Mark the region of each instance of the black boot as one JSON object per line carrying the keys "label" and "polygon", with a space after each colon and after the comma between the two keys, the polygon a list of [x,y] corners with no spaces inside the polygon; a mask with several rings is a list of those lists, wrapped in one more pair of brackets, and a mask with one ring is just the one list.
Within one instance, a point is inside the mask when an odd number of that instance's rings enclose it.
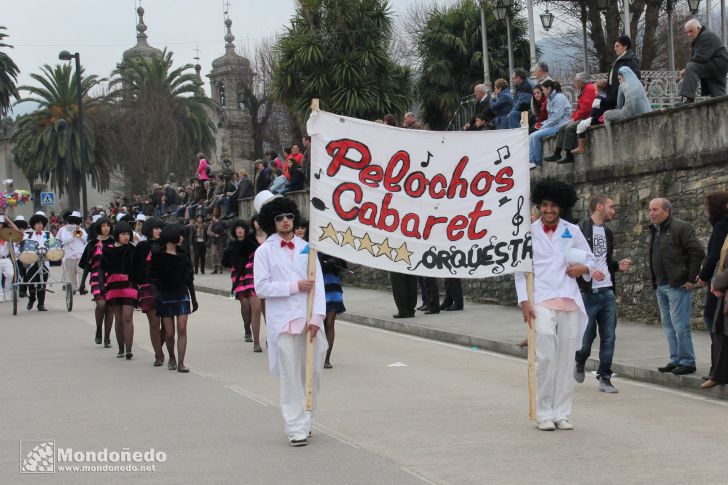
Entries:
{"label": "black boot", "polygon": [[27,310],[32,310],[36,300],[36,293],[34,292],[30,292],[29,295],[29,300],[27,306]]}
{"label": "black boot", "polygon": [[561,159],[561,154],[562,148],[560,147],[556,147],[554,152],[551,156],[545,157],[544,156],[543,161],[549,162],[553,162],[557,161]]}
{"label": "black boot", "polygon": [[558,164],[563,164],[574,163],[574,159],[573,156],[569,150],[565,150],[565,154],[562,158],[557,161]]}
{"label": "black boot", "polygon": [[38,292],[38,305],[37,310],[43,312],[47,311],[47,310],[44,305],[45,299],[45,290]]}

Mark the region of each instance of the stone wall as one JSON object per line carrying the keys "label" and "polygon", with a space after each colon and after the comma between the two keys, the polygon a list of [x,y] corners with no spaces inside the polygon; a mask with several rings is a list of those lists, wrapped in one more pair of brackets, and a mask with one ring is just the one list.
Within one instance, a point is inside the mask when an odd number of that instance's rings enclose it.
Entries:
{"label": "stone wall", "polygon": [[[667,197],[673,204],[674,216],[694,223],[698,238],[706,245],[711,229],[704,211],[704,197],[712,191],[728,189],[728,96],[694,105],[650,113],[633,119],[590,130],[588,137],[588,153],[578,157],[574,165],[546,164],[543,169],[532,171],[532,182],[549,175],[575,184],[581,197],[574,214],[578,219],[588,217],[588,201],[596,193],[607,193],[616,201],[617,217],[610,225],[615,234],[615,258],[632,258],[634,265],[630,273],[617,275],[619,310],[620,318],[659,326],[659,315],[651,283],[648,255],[649,233],[648,203],[653,197]],[[469,300],[484,303],[515,304],[515,293],[511,275],[483,280],[463,280],[464,293]],[[361,267],[347,277],[349,284],[379,288],[390,287],[387,272]],[[701,288],[694,293],[693,323],[697,327],[702,326],[702,311],[706,290]],[[252,214],[252,201],[241,201],[241,214]],[[295,195],[300,206],[305,205],[308,193],[302,192]],[[553,141],[546,141],[544,151],[550,154]]]}

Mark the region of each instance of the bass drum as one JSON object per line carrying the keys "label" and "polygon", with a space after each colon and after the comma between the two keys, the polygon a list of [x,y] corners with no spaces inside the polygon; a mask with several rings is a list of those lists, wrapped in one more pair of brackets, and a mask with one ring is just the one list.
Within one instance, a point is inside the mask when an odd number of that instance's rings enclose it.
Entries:
{"label": "bass drum", "polygon": [[46,243],[46,257],[49,261],[54,262],[61,261],[64,255],[64,251],[62,241],[55,239]]}
{"label": "bass drum", "polygon": [[33,264],[37,262],[39,258],[38,251],[39,246],[36,240],[24,239],[19,246],[19,251],[18,260],[22,263],[28,265]]}

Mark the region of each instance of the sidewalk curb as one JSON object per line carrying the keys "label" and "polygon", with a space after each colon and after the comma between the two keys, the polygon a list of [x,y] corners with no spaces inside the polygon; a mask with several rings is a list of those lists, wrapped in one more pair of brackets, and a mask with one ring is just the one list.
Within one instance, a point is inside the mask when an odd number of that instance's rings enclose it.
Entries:
{"label": "sidewalk curb", "polygon": [[[445,331],[406,321],[400,321],[375,318],[347,311],[341,319],[357,324],[414,336],[436,341],[489,351],[525,359],[527,358],[527,350],[520,347],[515,343],[493,340],[450,331]],[[613,372],[621,378],[625,378],[640,382],[658,385],[688,392],[708,398],[714,398],[728,400],[728,386],[718,386],[709,390],[703,390],[699,387],[703,382],[698,375],[684,376],[676,376],[670,373],[661,373],[656,370],[642,368],[614,362],[612,366]],[[227,297],[231,292],[214,288],[196,286],[197,291]],[[589,358],[585,367],[586,371],[596,370],[599,364],[598,360]]]}

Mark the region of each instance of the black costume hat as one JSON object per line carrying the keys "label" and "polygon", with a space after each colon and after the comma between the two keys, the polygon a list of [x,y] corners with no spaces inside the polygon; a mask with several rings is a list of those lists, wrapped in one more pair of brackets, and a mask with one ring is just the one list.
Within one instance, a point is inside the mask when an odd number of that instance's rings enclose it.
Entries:
{"label": "black costume hat", "polygon": [[275,218],[278,215],[290,213],[294,215],[293,227],[295,228],[300,222],[301,217],[297,205],[293,200],[283,197],[276,197],[263,205],[260,210],[259,223],[260,227],[265,233],[270,235],[276,233]]}

